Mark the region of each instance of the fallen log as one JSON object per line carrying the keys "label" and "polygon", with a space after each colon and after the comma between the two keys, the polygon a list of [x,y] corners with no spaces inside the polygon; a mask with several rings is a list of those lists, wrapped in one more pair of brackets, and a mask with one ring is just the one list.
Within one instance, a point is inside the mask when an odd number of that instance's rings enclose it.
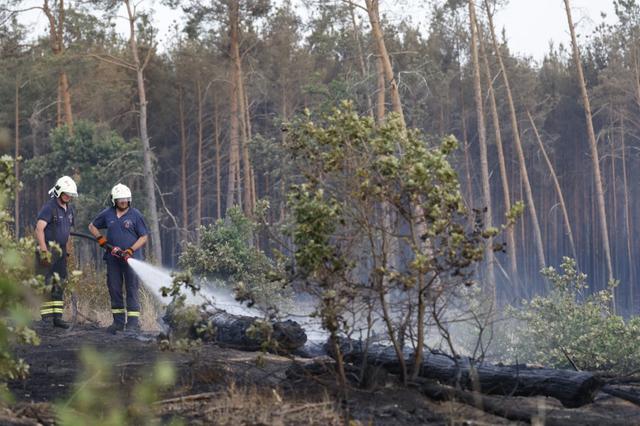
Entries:
{"label": "fallen log", "polygon": [[[565,407],[574,408],[593,402],[595,396],[602,386],[602,382],[589,372],[535,368],[520,365],[512,366],[505,366],[486,364],[475,364],[466,358],[453,359],[447,355],[427,353],[418,373],[419,377],[435,380],[448,385],[479,391],[486,394],[517,396],[531,396],[540,395],[553,397],[559,400]],[[376,344],[370,346],[367,356],[367,363],[381,366],[396,374],[400,374],[400,366],[393,348]],[[363,343],[354,341],[345,341],[340,344],[345,362],[361,364],[364,358]],[[405,358],[407,366],[413,365],[411,355],[407,354]]]}
{"label": "fallen log", "polygon": [[185,334],[185,329],[188,337],[200,339],[204,341],[212,341],[242,350],[252,351],[263,350],[284,354],[292,352],[304,346],[307,339],[305,332],[297,322],[291,320],[279,321],[270,321],[255,317],[239,315],[234,315],[220,309],[209,308],[205,310],[191,308],[177,308],[169,306],[163,319],[170,329],[178,334]]}
{"label": "fallen log", "polygon": [[550,426],[567,426],[571,425],[582,426],[621,426],[629,424],[629,418],[618,417],[614,414],[606,416],[584,410],[578,410],[549,407],[542,409],[535,401],[527,403],[514,398],[494,397],[481,394],[477,392],[461,390],[431,382],[423,379],[417,385],[423,394],[434,400],[449,400],[454,399],[476,407],[484,411],[510,420]]}

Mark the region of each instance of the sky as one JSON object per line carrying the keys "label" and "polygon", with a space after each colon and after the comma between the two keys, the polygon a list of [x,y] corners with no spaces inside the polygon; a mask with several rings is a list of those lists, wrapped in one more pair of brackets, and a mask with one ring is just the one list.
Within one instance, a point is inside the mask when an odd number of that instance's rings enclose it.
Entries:
{"label": "sky", "polygon": [[[562,43],[566,46],[570,46],[570,40],[563,0],[510,0],[507,5],[497,10],[494,17],[498,31],[505,29],[510,50],[520,56],[529,56],[539,62],[548,50],[550,41],[557,45]],[[601,13],[607,14],[605,21],[609,23],[615,22],[613,0],[571,0],[573,19],[579,35],[586,36],[603,20]],[[159,30],[159,46],[162,51],[174,34],[173,26],[183,20],[181,12],[170,9],[153,0],[142,0],[137,3],[140,8],[154,7],[156,25]],[[421,19],[420,16],[426,16],[426,8],[417,4],[428,4],[429,0],[381,0],[381,12],[391,20],[400,20],[404,14],[411,14],[414,23]],[[34,28],[41,28],[40,33],[46,29],[46,19],[42,14],[33,13],[22,18],[23,22]],[[124,33],[128,30],[123,8],[118,26]],[[41,4],[41,0],[27,0],[32,4]],[[422,28],[426,28],[427,23],[425,18]]]}
{"label": "sky", "polygon": [[[511,50],[522,56],[531,56],[537,60],[541,60],[549,47],[549,41],[553,40],[556,45],[562,42],[565,46],[570,47],[570,37],[564,4],[563,0],[511,0],[508,6],[497,11],[495,18],[496,26],[500,28],[505,28],[508,44]],[[604,19],[600,16],[603,11],[606,15],[605,22],[613,23],[617,20],[614,13],[613,0],[571,0],[571,6],[573,19],[577,33],[586,36]]]}

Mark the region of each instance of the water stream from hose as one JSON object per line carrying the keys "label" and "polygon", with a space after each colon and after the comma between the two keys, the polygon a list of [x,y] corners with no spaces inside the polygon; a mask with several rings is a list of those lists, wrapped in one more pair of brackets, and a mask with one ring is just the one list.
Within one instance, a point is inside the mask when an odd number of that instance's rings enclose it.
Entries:
{"label": "water stream from hose", "polygon": [[[232,293],[229,289],[219,286],[217,286],[213,283],[205,282],[200,289],[195,295],[189,291],[184,291],[186,298],[185,302],[189,305],[199,305],[211,300],[215,307],[234,315],[263,316],[258,310],[250,308],[236,301]],[[134,259],[129,259],[128,263],[137,275],[147,290],[156,297],[156,299],[166,306],[172,301],[170,296],[163,296],[161,289],[164,287],[171,288],[173,279],[169,270],[152,265],[146,262]]]}

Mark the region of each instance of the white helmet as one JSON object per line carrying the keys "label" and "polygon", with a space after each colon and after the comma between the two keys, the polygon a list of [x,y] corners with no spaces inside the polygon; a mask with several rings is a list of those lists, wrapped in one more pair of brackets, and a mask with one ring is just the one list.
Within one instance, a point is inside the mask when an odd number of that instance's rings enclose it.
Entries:
{"label": "white helmet", "polygon": [[111,200],[113,205],[116,205],[116,200],[125,199],[130,202],[132,197],[130,189],[126,186],[120,183],[112,187],[111,194]]}
{"label": "white helmet", "polygon": [[54,187],[49,190],[49,194],[54,196],[56,198],[60,197],[64,193],[68,194],[69,196],[76,197],[78,196],[77,192],[77,188],[76,184],[72,178],[68,176],[63,176],[58,179]]}

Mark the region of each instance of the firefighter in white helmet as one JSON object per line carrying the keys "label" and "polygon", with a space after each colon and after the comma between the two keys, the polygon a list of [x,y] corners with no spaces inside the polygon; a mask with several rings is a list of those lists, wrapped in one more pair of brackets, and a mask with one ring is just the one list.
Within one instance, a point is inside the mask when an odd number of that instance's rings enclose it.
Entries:
{"label": "firefighter in white helmet", "polygon": [[[107,268],[107,283],[110,295],[113,323],[107,330],[112,333],[125,330],[136,332],[140,330],[139,318],[140,314],[138,279],[128,262],[128,258],[141,259],[141,249],[148,241],[148,231],[143,216],[140,211],[131,206],[132,194],[128,187],[120,183],[111,188],[111,206],[99,213],[89,226],[89,230],[98,241],[101,246],[108,244],[113,247],[110,252],[106,252],[104,258]],[[100,234],[100,229],[106,229],[106,237]],[[126,290],[126,305],[123,294],[123,283]]]}
{"label": "firefighter in white helmet", "polygon": [[[43,322],[50,323],[55,327],[68,328],[68,324],[61,319],[64,310],[63,293],[63,286],[67,278],[67,260],[72,248],[70,233],[74,223],[74,208],[70,203],[77,195],[77,185],[70,176],[61,176],[49,193],[51,197],[43,206],[38,213],[35,231],[37,243],[37,256],[36,273],[45,277],[45,283],[52,287],[50,300],[43,302],[40,312]],[[52,243],[56,243],[61,250],[52,250]]]}

